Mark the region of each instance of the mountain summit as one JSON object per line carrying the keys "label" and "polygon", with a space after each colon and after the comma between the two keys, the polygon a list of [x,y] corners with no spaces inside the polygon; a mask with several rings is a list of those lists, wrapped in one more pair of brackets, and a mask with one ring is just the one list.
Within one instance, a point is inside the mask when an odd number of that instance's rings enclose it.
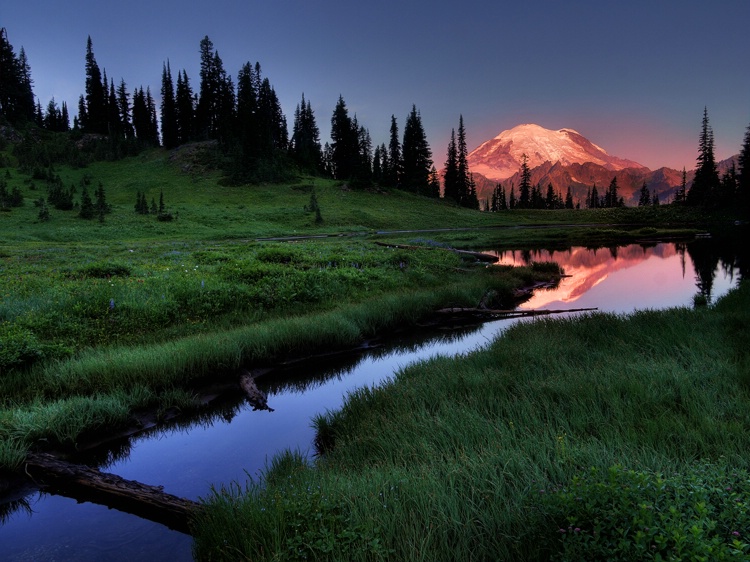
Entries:
{"label": "mountain summit", "polygon": [[519,171],[524,153],[528,157],[527,164],[531,170],[547,163],[565,165],[592,163],[612,172],[630,168],[646,171],[646,167],[636,162],[611,156],[602,148],[591,142],[575,130],[566,128],[555,131],[533,124],[523,124],[502,132],[493,139],[485,142],[469,154],[467,158],[470,169],[490,180],[499,181],[508,179]]}

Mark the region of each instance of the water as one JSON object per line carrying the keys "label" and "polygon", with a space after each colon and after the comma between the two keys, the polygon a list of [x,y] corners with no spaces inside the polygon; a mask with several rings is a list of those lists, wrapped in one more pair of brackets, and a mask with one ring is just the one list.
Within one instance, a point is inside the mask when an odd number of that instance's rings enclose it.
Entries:
{"label": "water", "polygon": [[[403,365],[435,355],[463,353],[487,344],[515,320],[504,320],[487,323],[478,328],[421,341],[405,337],[388,350],[379,350],[363,357],[353,357],[302,367],[285,374],[284,379],[264,382],[272,412],[251,410],[240,398],[228,399],[212,413],[191,424],[180,423],[122,443],[119,451],[107,453],[117,458],[103,470],[141,482],[163,486],[168,493],[195,499],[209,494],[211,487],[258,476],[268,460],[279,450],[296,449],[312,455],[313,430],[310,422],[315,414],[340,407],[346,394],[356,388],[388,380]],[[609,249],[573,248],[559,252],[541,251],[499,252],[500,263],[518,265],[532,261],[557,261],[568,274],[554,290],[540,290],[519,309],[562,309],[596,307],[604,311],[626,313],[637,309],[691,306],[696,294],[711,302],[727,292],[739,280],[741,263],[732,251],[720,259],[707,240],[687,244],[663,243],[646,246],[632,245]],[[17,509],[0,528],[0,560],[191,560],[191,538],[137,517],[90,503],[80,504],[69,498],[35,493],[27,497],[32,513]]]}

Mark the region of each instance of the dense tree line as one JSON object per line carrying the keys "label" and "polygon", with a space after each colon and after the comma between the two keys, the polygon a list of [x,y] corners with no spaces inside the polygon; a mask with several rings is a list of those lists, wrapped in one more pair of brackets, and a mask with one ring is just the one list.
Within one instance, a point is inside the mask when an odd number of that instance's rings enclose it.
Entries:
{"label": "dense tree line", "polygon": [[[158,108],[149,87],[138,86],[131,95],[123,78],[118,86],[96,62],[91,37],[87,39],[85,61],[85,92],[78,99],[78,110],[71,129],[68,105],[51,99],[45,108],[34,99],[30,67],[23,48],[16,55],[4,28],[0,30],[0,115],[9,123],[22,129],[27,123],[52,132],[72,133],[71,139],[99,139],[93,144],[54,141],[43,146],[30,141],[18,143],[14,149],[23,168],[47,168],[57,161],[80,166],[95,158],[118,158],[152,146],[171,148],[193,141],[210,141],[215,148],[215,162],[224,168],[230,183],[283,180],[295,170],[328,175],[354,186],[394,187],[429,197],[441,197],[441,181],[434,166],[420,114],[415,105],[407,116],[401,139],[395,116],[391,116],[390,141],[374,147],[368,129],[350,114],[342,95],[336,103],[331,120],[331,142],[321,146],[320,133],[311,104],[304,94],[295,110],[291,138],[277,94],[267,78],[262,76],[260,64],[245,63],[237,73],[236,84],[207,35],[199,43],[200,69],[198,92],[194,92],[185,69],[178,72],[175,82],[169,60],[163,63]],[[685,171],[673,203],[710,208],[738,205],[746,209],[750,204],[750,125],[745,136],[738,163],[720,177],[715,159],[713,132],[704,108],[695,178],[688,188]],[[582,205],[592,209],[624,206],[615,177],[602,194],[594,184],[584,200],[574,205],[570,187],[565,197],[551,186],[532,185],[527,155],[522,156],[519,188],[498,186],[481,205],[485,210],[574,208]],[[460,115],[458,130],[451,130],[442,184],[442,196],[455,204],[472,209],[480,208],[473,176],[469,169],[464,122]],[[641,206],[659,204],[658,194],[643,184],[638,202]]]}
{"label": "dense tree line", "polygon": [[23,47],[17,56],[8,39],[6,28],[0,28],[0,115],[4,116],[10,124],[20,125],[26,122],[34,121],[36,114],[32,87],[31,70]]}
{"label": "dense tree line", "polygon": [[698,155],[694,179],[690,188],[685,189],[685,180],[674,202],[695,207],[700,207],[708,209],[736,206],[746,210],[750,207],[750,126],[748,127],[739,156],[738,168],[733,164],[720,178],[714,152],[714,134],[709,122],[707,107],[704,109],[701,130],[699,137]]}

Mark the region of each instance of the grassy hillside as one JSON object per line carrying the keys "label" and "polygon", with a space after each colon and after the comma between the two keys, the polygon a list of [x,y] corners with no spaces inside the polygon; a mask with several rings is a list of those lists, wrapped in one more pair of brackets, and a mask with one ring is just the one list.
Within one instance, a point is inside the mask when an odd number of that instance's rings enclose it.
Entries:
{"label": "grassy hillside", "polygon": [[[38,219],[39,209],[33,202],[47,197],[48,183],[45,179],[33,179],[14,168],[0,168],[9,190],[20,188],[25,205],[0,212],[0,242],[4,245],[19,242],[92,242],[99,243],[144,240],[193,240],[236,239],[303,234],[482,227],[546,224],[657,224],[695,222],[695,217],[674,214],[669,208],[561,211],[518,211],[502,213],[478,213],[438,200],[432,200],[396,190],[352,190],[345,184],[327,179],[304,177],[290,184],[233,186],[221,186],[221,175],[204,164],[200,145],[188,146],[172,151],[154,150],[117,162],[96,162],[83,169],[59,167],[52,172],[60,177],[65,188],[76,186],[75,202],[79,202],[84,181],[91,196],[100,183],[104,187],[107,202],[114,208],[104,221],[79,219],[77,210],[61,212],[50,207],[50,220],[44,223]],[[153,215],[138,215],[134,211],[138,191],[145,193],[147,201],[158,204],[162,193],[166,209],[177,219],[168,223],[158,222]],[[305,210],[314,189],[321,211],[322,223],[316,223],[315,214]],[[13,163],[9,155],[2,160]]]}

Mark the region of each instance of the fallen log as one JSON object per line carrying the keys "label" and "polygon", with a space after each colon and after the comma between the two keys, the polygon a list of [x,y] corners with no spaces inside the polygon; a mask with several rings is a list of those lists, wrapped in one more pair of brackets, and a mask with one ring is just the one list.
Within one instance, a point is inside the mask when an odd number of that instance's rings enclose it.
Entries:
{"label": "fallen log", "polygon": [[151,486],[111,474],[102,472],[95,468],[68,462],[46,453],[28,453],[23,470],[44,491],[72,498],[80,502],[86,501],[106,506],[162,524],[169,528],[190,535],[189,519],[200,509],[200,504],[191,500],[165,493],[162,486]]}
{"label": "fallen log", "polygon": [[599,308],[585,308],[569,309],[547,310],[543,309],[531,310],[503,310],[482,308],[464,307],[438,309],[435,313],[440,314],[462,316],[479,316],[502,317],[506,318],[535,316],[574,312],[596,311]]}
{"label": "fallen log", "polygon": [[240,386],[245,394],[254,411],[259,410],[266,410],[270,412],[275,410],[267,405],[267,395],[261,391],[256,385],[253,374],[246,370],[242,370],[240,377]]}
{"label": "fallen log", "polygon": [[462,250],[437,246],[426,246],[408,245],[388,243],[386,242],[375,241],[375,244],[386,247],[392,247],[401,249],[418,250],[433,249],[449,251],[465,256],[474,258],[480,261],[492,263],[499,261],[498,257],[493,255],[479,252],[474,252],[466,250]]}

